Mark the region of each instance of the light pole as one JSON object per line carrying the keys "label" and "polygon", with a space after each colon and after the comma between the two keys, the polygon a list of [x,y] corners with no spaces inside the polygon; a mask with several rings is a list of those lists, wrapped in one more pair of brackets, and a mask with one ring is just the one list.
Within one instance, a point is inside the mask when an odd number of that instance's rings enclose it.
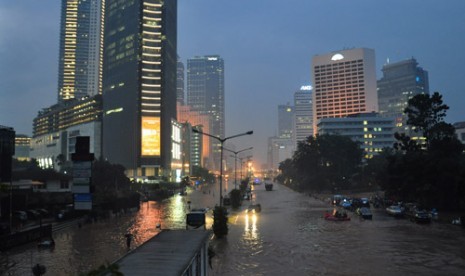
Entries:
{"label": "light pole", "polygon": [[234,138],[247,135],[252,135],[254,131],[250,131],[243,133],[223,138],[218,137],[201,131],[193,127],[192,130],[195,133],[197,133],[205,135],[213,138],[219,141],[220,143],[220,207],[222,207],[223,203],[222,189],[223,171],[223,145],[225,141]]}
{"label": "light pole", "polygon": [[253,149],[253,147],[251,147],[238,151],[233,151],[226,148],[223,148],[223,149],[228,151],[234,153],[235,163],[235,179],[234,183],[235,185],[235,189],[237,189],[237,154],[245,151]]}

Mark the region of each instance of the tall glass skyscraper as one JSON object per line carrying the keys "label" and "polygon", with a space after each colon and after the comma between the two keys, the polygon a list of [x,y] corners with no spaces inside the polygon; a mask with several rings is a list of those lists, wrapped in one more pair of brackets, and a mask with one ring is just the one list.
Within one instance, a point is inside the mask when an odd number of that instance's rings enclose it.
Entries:
{"label": "tall glass skyscraper", "polygon": [[297,143],[300,141],[305,141],[307,137],[312,136],[313,134],[313,123],[312,100],[312,94],[310,86],[303,86],[299,91],[295,92],[294,97],[294,131],[293,129],[294,145],[297,150]]}
{"label": "tall glass skyscraper", "polygon": [[291,139],[293,134],[292,132],[293,130],[294,111],[294,107],[289,104],[285,104],[287,105],[278,105],[278,137],[281,138],[286,138]]}
{"label": "tall glass skyscraper", "polygon": [[382,67],[383,77],[377,82],[378,88],[379,111],[382,116],[395,118],[396,130],[397,132],[412,134],[406,125],[407,117],[404,113],[404,109],[408,106],[408,100],[418,94],[429,94],[429,87],[428,72],[419,67],[417,61],[413,58],[410,59],[385,65]]}
{"label": "tall glass skyscraper", "polygon": [[132,1],[106,1],[105,36],[103,87],[104,116],[103,121],[103,156],[113,163],[121,164],[126,167],[128,175],[138,178],[152,176],[169,176],[171,168],[171,152],[172,120],[176,120],[176,71],[177,57],[176,52],[177,38],[177,0],[134,0]]}
{"label": "tall glass skyscraper", "polygon": [[[209,114],[211,118],[210,134],[216,136],[224,138],[225,134],[225,99],[224,76],[224,61],[219,55],[208,55],[206,56],[197,56],[187,60],[187,103],[191,108],[192,111],[196,111],[202,114]],[[214,167],[219,170],[220,158],[220,142],[211,138],[211,151],[213,154],[213,163],[210,165]]]}
{"label": "tall glass skyscraper", "polygon": [[184,64],[180,59],[178,56],[177,67],[177,101],[181,104],[185,104],[185,88],[184,90],[185,84],[185,75]]}
{"label": "tall glass skyscraper", "polygon": [[77,98],[79,99],[85,96],[101,94],[102,90],[102,78],[103,24],[103,6],[106,0],[62,0],[60,38],[58,92],[58,102],[62,102],[70,99]]}

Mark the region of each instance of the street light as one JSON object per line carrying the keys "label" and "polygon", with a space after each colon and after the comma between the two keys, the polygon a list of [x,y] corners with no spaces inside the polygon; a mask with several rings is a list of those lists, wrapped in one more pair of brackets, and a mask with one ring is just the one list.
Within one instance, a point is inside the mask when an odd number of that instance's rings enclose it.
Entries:
{"label": "street light", "polygon": [[234,153],[235,163],[235,179],[234,183],[235,185],[235,189],[237,189],[237,154],[245,151],[253,149],[253,147],[250,147],[239,151],[235,151],[227,149],[228,148],[223,148],[223,150],[226,150],[230,152]]}
{"label": "street light", "polygon": [[243,133],[223,138],[206,133],[201,131],[196,128],[193,127],[192,130],[195,133],[197,133],[205,135],[215,139],[219,141],[220,143],[220,207],[222,207],[223,203],[222,189],[223,169],[223,145],[225,141],[234,138],[247,135],[252,135],[254,131],[250,131]]}

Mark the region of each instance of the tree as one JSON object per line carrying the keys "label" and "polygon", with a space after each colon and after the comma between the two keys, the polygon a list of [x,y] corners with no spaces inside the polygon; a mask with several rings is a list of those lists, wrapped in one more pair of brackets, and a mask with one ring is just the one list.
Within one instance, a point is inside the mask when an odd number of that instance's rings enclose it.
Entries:
{"label": "tree", "polygon": [[[326,189],[342,189],[349,188],[351,178],[357,170],[361,162],[363,152],[358,143],[353,141],[348,137],[337,135],[323,134],[325,135],[309,136],[306,141],[299,142],[297,150],[294,154],[292,160],[292,164],[288,163],[283,163],[282,169],[287,169],[282,175],[293,176],[298,185],[299,190],[309,190],[320,191]],[[295,172],[291,171],[295,168]]]}
{"label": "tree", "polygon": [[120,195],[130,190],[131,181],[126,176],[124,172],[125,170],[124,166],[117,164],[112,164],[102,158],[98,160],[93,162],[92,171],[92,184],[94,188],[94,196],[97,202],[105,202],[110,201],[116,198]]}
{"label": "tree", "polygon": [[431,96],[428,94],[418,94],[413,97],[408,101],[408,105],[403,112],[408,116],[407,124],[414,127],[416,132],[422,132],[424,137],[426,138],[426,143],[428,148],[429,143],[434,136],[434,135],[438,135],[436,128],[436,134],[433,130],[439,123],[443,122],[446,115],[446,111],[450,108],[445,104],[443,104],[442,97],[438,92],[434,92]]}

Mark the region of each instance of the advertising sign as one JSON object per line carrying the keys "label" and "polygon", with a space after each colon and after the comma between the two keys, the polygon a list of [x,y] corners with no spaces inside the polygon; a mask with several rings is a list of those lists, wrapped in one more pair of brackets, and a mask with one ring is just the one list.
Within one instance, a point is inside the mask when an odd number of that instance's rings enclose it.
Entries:
{"label": "advertising sign", "polygon": [[142,156],[160,156],[161,141],[160,134],[160,117],[142,117],[142,125],[141,146]]}

